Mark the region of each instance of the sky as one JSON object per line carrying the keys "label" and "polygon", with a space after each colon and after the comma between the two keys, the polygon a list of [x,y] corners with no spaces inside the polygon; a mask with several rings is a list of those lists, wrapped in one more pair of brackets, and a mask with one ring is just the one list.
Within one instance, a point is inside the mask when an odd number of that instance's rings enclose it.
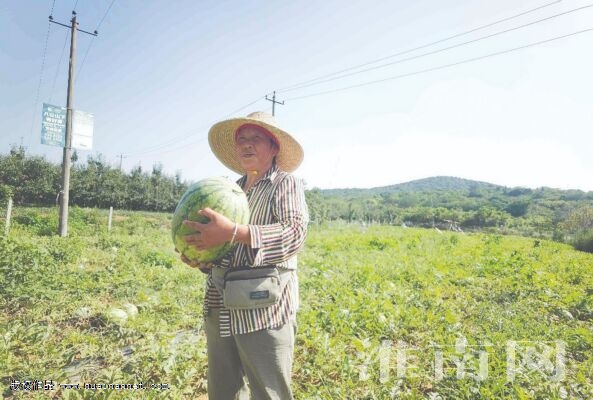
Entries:
{"label": "sky", "polygon": [[579,0],[417,0],[290,0],[203,0],[151,1],[129,0],[1,0],[0,5],[0,154],[7,154],[14,145],[23,145],[27,152],[61,164],[62,148],[40,144],[42,104],[66,106],[69,41],[69,29],[48,22],[48,15],[67,26],[75,9],[80,30],[100,32],[97,37],[78,32],[75,64],[74,109],[94,114],[93,149],[77,153],[83,163],[90,155],[127,171],[140,165],[145,172],[160,164],[167,175],[179,174],[188,182],[219,175],[238,178],[215,158],[208,147],[207,134],[213,123],[259,110],[272,112],[272,91],[283,104],[274,106],[276,122],[302,144],[306,158],[295,174],[304,179],[308,188],[365,188],[389,185],[434,176],[453,176],[508,186],[593,190],[593,3]]}

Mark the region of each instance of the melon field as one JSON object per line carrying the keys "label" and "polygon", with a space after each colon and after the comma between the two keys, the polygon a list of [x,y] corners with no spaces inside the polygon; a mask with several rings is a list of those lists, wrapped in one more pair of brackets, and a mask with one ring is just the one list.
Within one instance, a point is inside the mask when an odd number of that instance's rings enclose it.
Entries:
{"label": "melon field", "polygon": [[[593,256],[555,242],[511,236],[442,232],[437,230],[336,223],[312,226],[299,262],[301,308],[299,312],[293,383],[296,399],[593,399]],[[171,214],[115,212],[112,230],[108,231],[106,210],[71,208],[69,238],[56,237],[57,209],[16,208],[9,236],[0,236],[0,398],[57,399],[205,399],[207,365],[202,320],[202,300],[205,275],[183,264],[173,250],[170,234]]]}

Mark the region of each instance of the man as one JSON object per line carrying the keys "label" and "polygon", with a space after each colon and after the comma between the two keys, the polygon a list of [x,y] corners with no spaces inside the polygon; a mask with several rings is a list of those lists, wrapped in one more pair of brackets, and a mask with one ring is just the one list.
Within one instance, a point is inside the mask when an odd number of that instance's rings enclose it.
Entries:
{"label": "man", "polygon": [[[253,399],[293,399],[290,385],[296,326],[296,312],[298,307],[297,254],[304,244],[309,219],[302,181],[290,174],[302,163],[303,149],[295,139],[277,126],[272,116],[262,112],[254,112],[245,117],[226,120],[213,125],[209,133],[209,144],[214,154],[226,166],[243,176],[237,182],[246,193],[251,213],[249,225],[239,224],[208,208],[199,211],[211,221],[205,224],[184,220],[186,225],[196,230],[196,234],[186,236],[186,242],[201,250],[227,242],[238,243],[234,250],[215,263],[208,265],[197,265],[184,258],[185,262],[208,274],[204,308],[208,355],[208,393],[211,400],[225,400],[242,398],[250,391]],[[259,268],[276,266],[281,277],[281,294],[278,302],[265,307],[241,309],[225,308],[222,293],[224,272],[241,267]],[[249,389],[244,384],[244,376],[248,379]]]}

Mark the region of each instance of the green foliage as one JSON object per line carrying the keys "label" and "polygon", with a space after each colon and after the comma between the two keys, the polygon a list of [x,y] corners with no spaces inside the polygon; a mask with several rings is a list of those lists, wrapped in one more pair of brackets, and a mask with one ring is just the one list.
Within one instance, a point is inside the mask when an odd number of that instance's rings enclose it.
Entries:
{"label": "green foliage", "polygon": [[593,228],[593,205],[585,204],[575,209],[571,212],[566,220],[562,224],[565,230],[571,233],[575,233],[588,230]]}
{"label": "green foliage", "polygon": [[514,201],[509,204],[505,207],[505,209],[511,216],[516,217],[520,217],[524,216],[527,212],[529,204],[530,203],[526,200],[523,200],[519,201]]}
{"label": "green foliage", "polygon": [[58,217],[57,212],[49,213],[37,210],[27,210],[26,212],[16,215],[14,218],[15,225],[19,225],[36,235],[43,236],[49,236],[53,234],[57,231],[58,221]]}
{"label": "green foliage", "polygon": [[[593,262],[591,256],[574,252],[568,247],[543,240],[533,240],[497,235],[473,235],[372,226],[362,230],[357,226],[327,225],[312,230],[301,260],[301,287],[302,309],[300,314],[295,381],[306,398],[332,399],[435,398],[535,399],[590,398],[593,393],[593,376],[588,368],[593,359],[585,350],[593,350],[593,334],[590,330],[593,306],[590,267]],[[553,370],[521,370],[512,383],[507,381],[507,345],[511,340],[526,341],[532,344],[560,340],[566,342],[567,374],[562,382],[552,382]],[[488,352],[488,376],[484,381],[456,377],[457,365],[450,358],[457,356],[455,344],[460,337],[468,340],[466,368],[476,371],[478,351]],[[400,363],[398,350],[408,348],[410,369],[404,379],[396,377]],[[380,343],[389,340],[388,375],[381,375]],[[444,355],[444,379],[434,379],[436,351]],[[361,379],[362,367],[368,375]],[[549,362],[555,361],[551,352]]]}
{"label": "green foliage", "polygon": [[57,166],[47,161],[42,157],[27,157],[23,147],[16,147],[11,150],[10,154],[5,156],[0,155],[0,184],[6,185],[12,188],[14,200],[15,204],[42,204],[47,205],[53,203],[58,192],[60,171]]}
{"label": "green foliage", "polygon": [[0,184],[0,202],[6,202],[11,198],[14,196],[14,191],[11,186],[4,184]]}
{"label": "green foliage", "polygon": [[561,224],[564,229],[565,233],[569,235],[570,241],[577,250],[593,253],[593,206],[586,204],[574,210],[570,213],[565,221]]}
{"label": "green foliage", "polygon": [[[495,234],[467,234],[395,227],[323,222],[311,227],[304,251],[299,256],[300,306],[292,386],[298,399],[517,399],[592,398],[593,330],[593,276],[590,272],[593,256],[550,241]],[[0,394],[5,398],[20,398],[8,389],[10,379],[51,379],[56,383],[169,383],[169,391],[129,392],[80,390],[73,394],[59,388],[50,394],[56,398],[145,398],[196,399],[205,394],[207,365],[202,320],[204,275],[180,262],[170,239],[170,214],[139,212],[118,213],[112,231],[107,232],[105,210],[73,208],[69,238],[39,235],[36,221],[55,215],[55,209],[21,209],[19,215],[29,215],[30,225],[17,224],[10,237],[0,237]],[[507,343],[512,341],[551,345],[548,357],[541,346],[536,348],[541,371],[531,369],[533,363],[523,363],[512,383],[507,381]],[[473,372],[478,351],[488,352],[488,378],[456,377],[456,340],[463,338],[468,340],[466,368]],[[566,343],[566,375],[559,383],[551,380],[556,351],[552,343],[558,339]],[[381,374],[380,348],[383,341],[391,341],[387,376]],[[404,350],[409,354],[406,376],[398,378],[398,351]],[[435,355],[441,350],[445,367],[443,379],[434,379]],[[45,392],[27,395],[31,398],[49,398]],[[517,363],[524,354],[517,352]]]}
{"label": "green foliage", "polygon": [[[305,192],[313,225],[340,220],[344,221],[437,228],[443,230],[483,231],[566,240],[573,238],[584,218],[589,225],[579,229],[590,229],[593,221],[587,208],[593,203],[593,193],[574,190],[508,188],[487,183],[451,177],[433,177],[390,186],[367,189],[313,189]],[[70,204],[74,206],[172,212],[189,184],[182,181],[180,173],[172,177],[164,175],[162,165],[156,163],[150,172],[138,166],[125,173],[107,163],[101,155],[88,156],[86,163],[75,163],[71,171]],[[24,148],[14,147],[8,155],[0,155],[0,198],[5,187],[12,189],[15,205],[54,206],[61,188],[61,168],[41,158],[26,155]]]}
{"label": "green foliage", "polygon": [[[74,164],[71,170],[70,191],[70,204],[85,207],[90,207],[160,211],[173,211],[181,194],[186,190],[187,184],[181,181],[179,174],[174,177],[169,177],[163,174],[161,165],[155,165],[150,175],[137,166],[129,175],[106,163],[102,156],[88,156],[86,164]],[[12,188],[15,205],[51,206],[56,204],[61,187],[61,167],[46,160],[42,157],[26,155],[24,149],[20,147],[12,149],[9,155],[0,155],[0,188],[7,187]],[[0,199],[2,199],[4,189],[0,189]]]}
{"label": "green foliage", "polygon": [[561,241],[572,231],[574,226],[592,221],[589,209],[593,200],[593,192],[587,193],[575,190],[568,191],[546,188],[531,189],[523,188],[510,188],[450,177],[434,177],[391,186],[368,189],[334,189],[326,190],[314,189],[307,192],[307,199],[311,212],[312,221],[316,223],[339,220],[354,222],[374,223],[420,227],[435,227],[442,230],[484,231],[555,239]]}
{"label": "green foliage", "polygon": [[172,268],[176,261],[176,259],[169,254],[164,254],[160,252],[150,251],[141,256],[142,263],[149,266],[154,267],[159,267]]}
{"label": "green foliage", "polygon": [[593,254],[593,229],[586,231],[580,231],[575,237],[572,241],[574,248],[581,251],[585,251]]}
{"label": "green foliage", "polygon": [[[39,235],[38,224],[56,210],[38,209],[21,210],[20,220],[26,225],[18,224],[9,237],[0,237],[0,378],[0,397],[11,399],[14,393],[9,390],[9,379],[52,379],[54,384],[83,382],[108,383],[168,383],[171,389],[164,391],[147,391],[142,398],[195,398],[194,394],[205,389],[205,355],[201,330],[201,307],[204,279],[201,273],[183,265],[173,251],[168,228],[169,215],[147,214],[120,214],[111,232],[96,227],[107,223],[106,215],[98,210],[73,208],[69,238]],[[68,393],[58,387],[51,395],[66,398],[128,398],[138,395],[130,392],[80,390],[76,393]],[[47,398],[48,392],[31,393],[31,398]],[[113,318],[117,311],[125,313],[126,318]],[[128,234],[130,228],[137,233]]]}

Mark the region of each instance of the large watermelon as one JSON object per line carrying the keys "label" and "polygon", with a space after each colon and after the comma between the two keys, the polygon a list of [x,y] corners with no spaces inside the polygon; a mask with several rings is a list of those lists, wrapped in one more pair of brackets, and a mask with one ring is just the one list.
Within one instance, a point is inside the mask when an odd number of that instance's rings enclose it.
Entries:
{"label": "large watermelon", "polygon": [[202,180],[190,186],[179,201],[172,219],[172,237],[176,249],[190,260],[205,263],[219,259],[231,250],[232,246],[228,243],[223,244],[206,250],[200,251],[186,243],[183,239],[184,236],[195,232],[194,230],[186,226],[181,222],[188,220],[204,223],[209,222],[208,218],[198,214],[198,211],[208,207],[227,217],[232,221],[241,224],[247,224],[249,220],[249,206],[244,192],[237,184],[227,178],[221,177],[214,177]]}

